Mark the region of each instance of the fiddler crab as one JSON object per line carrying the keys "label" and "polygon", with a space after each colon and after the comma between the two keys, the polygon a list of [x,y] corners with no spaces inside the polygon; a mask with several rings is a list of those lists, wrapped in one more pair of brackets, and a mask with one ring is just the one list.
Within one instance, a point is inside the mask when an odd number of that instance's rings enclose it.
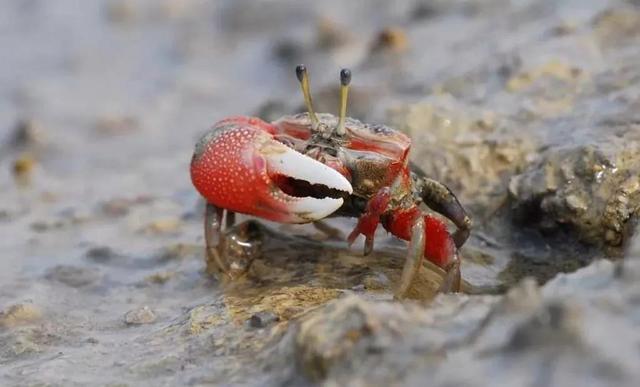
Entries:
{"label": "fiddler crab", "polygon": [[[221,271],[233,277],[234,269],[225,262],[225,249],[218,248],[224,236],[223,216],[226,211],[226,228],[233,226],[236,212],[283,223],[313,223],[321,229],[328,226],[321,223],[322,219],[335,216],[358,217],[358,223],[347,239],[350,246],[360,234],[365,237],[364,256],[373,250],[375,232],[379,224],[396,237],[410,242],[399,284],[393,294],[402,299],[407,293],[424,257],[445,271],[440,290],[444,292],[461,291],[460,259],[458,251],[470,234],[471,220],[453,193],[443,184],[427,177],[409,162],[410,137],[385,125],[367,124],[345,116],[351,73],[348,69],[341,69],[339,116],[314,112],[309,86],[309,79],[305,66],[299,65],[296,69],[308,113],[285,116],[270,123],[254,117],[241,116],[231,117],[218,122],[197,142],[190,167],[191,179],[198,192],[206,199],[205,224],[205,238],[207,254],[219,267]],[[457,229],[452,235],[443,221],[420,208],[421,203],[451,220]]]}

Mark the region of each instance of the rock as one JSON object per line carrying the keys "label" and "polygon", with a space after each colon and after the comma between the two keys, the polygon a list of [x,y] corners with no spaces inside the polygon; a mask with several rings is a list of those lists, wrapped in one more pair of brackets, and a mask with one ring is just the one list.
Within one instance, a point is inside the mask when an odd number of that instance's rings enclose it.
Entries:
{"label": "rock", "polygon": [[549,233],[562,228],[569,228],[579,240],[597,245],[620,246],[626,237],[626,224],[640,207],[640,157],[636,150],[639,143],[630,138],[627,144],[617,149],[607,148],[611,151],[606,153],[601,146],[581,146],[570,148],[552,149],[545,153],[539,162],[529,167],[526,171],[511,178],[509,188],[516,216],[520,223],[540,228]]}
{"label": "rock", "polygon": [[70,265],[57,265],[48,271],[44,278],[62,283],[70,287],[77,288],[85,287],[96,284],[103,277],[98,270]]}
{"label": "rock", "polygon": [[135,117],[125,116],[106,116],[98,119],[95,126],[98,134],[105,136],[125,135],[140,129],[140,125]]}
{"label": "rock", "polygon": [[22,119],[17,122],[13,133],[9,141],[10,146],[17,149],[32,149],[43,146],[46,141],[42,125],[37,121],[33,119]]}
{"label": "rock", "polygon": [[85,255],[86,259],[99,264],[106,264],[111,263],[125,259],[122,255],[116,252],[111,248],[107,246],[99,246],[88,249]]}
{"label": "rock", "polygon": [[131,208],[140,205],[148,204],[152,202],[153,198],[147,195],[142,195],[132,198],[114,198],[106,201],[101,204],[101,210],[105,215],[113,217],[119,217],[127,215],[130,212]]}
{"label": "rock", "polygon": [[157,317],[153,310],[147,306],[143,306],[143,307],[131,310],[126,313],[124,317],[124,322],[128,325],[135,325],[150,324],[156,321]]}
{"label": "rock", "polygon": [[490,111],[485,111],[469,106],[449,95],[430,97],[419,103],[397,106],[390,111],[390,119],[394,127],[410,135],[414,145],[412,149],[411,158],[428,176],[444,183],[455,193],[468,210],[480,216],[495,211],[500,204],[496,198],[504,194],[511,176],[526,165],[537,141],[526,133],[515,133],[507,129],[500,116]]}
{"label": "rock", "polygon": [[387,50],[396,54],[400,54],[407,51],[409,45],[407,35],[403,29],[396,27],[387,27],[379,32],[372,46],[372,51]]}
{"label": "rock", "polygon": [[[277,354],[285,357],[278,364],[292,363],[281,382],[302,383],[311,381],[329,385],[415,385],[424,379],[434,386],[478,384],[473,382],[503,378],[510,385],[523,385],[528,380],[545,377],[550,385],[559,385],[571,380],[578,385],[585,383],[600,386],[616,385],[631,386],[640,375],[636,365],[640,359],[636,346],[640,335],[630,323],[638,318],[634,301],[639,289],[634,282],[625,284],[614,280],[616,270],[612,262],[600,261],[575,273],[561,276],[540,289],[532,280],[526,280],[502,297],[452,295],[439,297],[427,308],[418,305],[367,301],[358,296],[350,296],[334,301],[302,318],[299,323],[291,325],[279,345]],[[615,317],[610,316],[611,310],[619,310]],[[464,361],[464,373],[459,367]]]}
{"label": "rock", "polygon": [[160,219],[152,221],[141,229],[141,232],[151,235],[174,235],[179,233],[182,226],[181,220],[177,218],[167,218],[165,219]]}
{"label": "rock", "polygon": [[20,182],[28,182],[29,178],[30,178],[37,163],[33,156],[27,153],[24,153],[17,158],[14,162],[13,167],[13,173],[16,179]]}
{"label": "rock", "polygon": [[197,335],[207,331],[211,328],[221,324],[225,321],[219,309],[214,306],[202,305],[194,308],[189,311],[184,325],[186,333],[190,335]]}
{"label": "rock", "polygon": [[249,326],[253,328],[264,328],[278,321],[278,317],[275,313],[268,311],[262,311],[252,315],[249,319]]}
{"label": "rock", "polygon": [[39,321],[42,317],[42,311],[33,304],[23,303],[21,304],[16,304],[9,307],[0,313],[0,327],[9,328],[30,324]]}

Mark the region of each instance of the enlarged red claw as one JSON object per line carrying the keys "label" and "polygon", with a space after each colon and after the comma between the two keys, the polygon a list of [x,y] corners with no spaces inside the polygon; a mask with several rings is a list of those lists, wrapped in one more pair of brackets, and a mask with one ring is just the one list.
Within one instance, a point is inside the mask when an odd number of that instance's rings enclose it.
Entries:
{"label": "enlarged red claw", "polygon": [[220,121],[197,143],[191,164],[191,176],[194,186],[207,201],[218,207],[275,221],[290,223],[304,223],[322,219],[337,210],[343,203],[343,197],[352,193],[352,187],[348,180],[335,170],[282,144],[273,138],[276,128],[272,125],[256,118],[238,117]]}

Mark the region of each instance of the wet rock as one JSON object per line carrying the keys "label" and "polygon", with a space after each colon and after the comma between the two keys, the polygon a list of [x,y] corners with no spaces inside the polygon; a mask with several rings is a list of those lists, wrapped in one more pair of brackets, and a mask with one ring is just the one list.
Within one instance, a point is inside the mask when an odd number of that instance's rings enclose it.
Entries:
{"label": "wet rock", "polygon": [[44,131],[40,123],[33,119],[22,119],[17,122],[13,133],[8,143],[11,147],[21,149],[28,148],[32,149],[36,147],[44,145],[45,139]]}
{"label": "wet rock", "polygon": [[181,220],[177,218],[167,218],[165,219],[161,219],[155,220],[146,225],[142,227],[140,231],[145,234],[154,235],[174,235],[179,233],[182,226]]}
{"label": "wet rock", "polygon": [[408,48],[408,39],[406,33],[401,28],[395,27],[388,27],[379,32],[372,46],[372,51],[389,51],[397,54],[405,52]]}
{"label": "wet rock", "polygon": [[17,181],[21,183],[28,183],[30,179],[34,169],[36,167],[37,163],[33,156],[27,153],[24,153],[15,160],[13,164],[13,173]]}
{"label": "wet rock", "polygon": [[322,380],[328,377],[336,368],[345,370],[355,368],[359,360],[368,353],[374,354],[389,346],[390,342],[400,338],[400,332],[395,330],[408,323],[409,314],[401,308],[395,308],[390,305],[384,305],[378,308],[355,297],[349,297],[342,300],[334,302],[320,313],[310,317],[301,322],[295,336],[296,354],[297,362],[302,371],[314,380]]}
{"label": "wet rock", "polygon": [[535,93],[539,94],[545,92],[550,88],[563,88],[578,83],[582,80],[583,73],[579,68],[570,66],[561,62],[551,61],[539,66],[519,72],[511,77],[506,81],[506,89],[511,92],[522,92]]}
{"label": "wet rock", "polygon": [[143,282],[142,286],[151,285],[163,285],[165,284],[177,276],[178,273],[174,271],[165,271],[161,272],[155,273],[144,278],[144,282]]}
{"label": "wet rock", "polygon": [[145,305],[143,307],[131,310],[126,313],[124,317],[124,322],[128,325],[135,325],[150,324],[156,321],[157,317],[154,311],[149,307]]}
{"label": "wet rock", "polygon": [[106,201],[101,204],[101,210],[105,215],[114,217],[118,217],[126,215],[130,212],[131,208],[136,206],[141,205],[147,204],[153,201],[153,197],[145,195],[141,195],[133,198],[117,198],[111,199]]}
{"label": "wet rock", "polygon": [[9,307],[5,310],[0,312],[0,327],[9,328],[33,323],[39,321],[42,317],[42,313],[40,309],[32,304],[24,303],[22,304],[16,304]]}
{"label": "wet rock", "polygon": [[26,330],[15,333],[0,335],[0,344],[2,348],[0,350],[0,360],[5,364],[29,355],[39,353],[42,349],[41,347],[31,335],[35,332]]}
{"label": "wet rock", "polygon": [[99,271],[92,269],[70,265],[58,265],[48,270],[45,276],[48,280],[56,281],[64,284],[70,287],[77,288],[81,288],[96,284],[101,280],[102,276]]}
{"label": "wet rock", "polygon": [[619,149],[618,153],[608,154],[596,146],[583,146],[550,150],[543,156],[541,161],[531,166],[527,171],[512,178],[509,184],[509,191],[511,195],[516,218],[523,224],[536,226],[548,233],[564,228],[569,228],[579,240],[597,245],[620,246],[625,238],[626,224],[640,207],[640,181],[637,174],[640,169],[640,159],[633,146]]}
{"label": "wet rock", "polygon": [[332,19],[326,18],[320,18],[317,24],[317,43],[318,48],[326,50],[336,48],[347,44],[353,37],[348,29],[342,26]]}
{"label": "wet rock", "polygon": [[303,56],[304,52],[304,46],[299,42],[288,39],[285,39],[278,42],[274,45],[272,49],[274,57],[286,63],[290,64],[295,63],[300,61]]}
{"label": "wet rock", "polygon": [[119,261],[127,258],[116,252],[111,248],[107,246],[99,246],[88,249],[85,255],[86,259],[99,264],[113,264],[114,261]]}
{"label": "wet rock", "polygon": [[594,17],[592,22],[594,29],[594,33],[597,39],[604,48],[623,44],[640,36],[640,11],[637,7],[627,6],[622,7],[611,7],[603,11]]}
{"label": "wet rock", "polygon": [[133,22],[137,18],[139,11],[134,4],[130,2],[119,0],[112,0],[107,3],[104,9],[105,17],[111,22],[118,24],[127,24]]}
{"label": "wet rock", "polygon": [[213,305],[201,305],[203,306],[198,306],[190,310],[183,326],[186,333],[190,335],[197,335],[207,331],[211,328],[224,323],[225,319],[220,309]]}
{"label": "wet rock", "polygon": [[493,112],[479,110],[469,106],[449,95],[431,97],[423,102],[396,107],[390,111],[390,119],[394,127],[409,134],[413,143],[411,158],[428,176],[444,183],[452,189],[464,205],[473,213],[482,215],[494,212],[501,204],[501,196],[505,197],[506,189],[510,176],[525,167],[535,147],[536,140],[525,133],[515,133],[508,129],[500,116]]}
{"label": "wet rock", "polygon": [[390,284],[388,278],[382,273],[373,273],[375,274],[365,276],[363,280],[363,285],[365,289],[370,290],[377,290],[388,289]]}
{"label": "wet rock", "polygon": [[[440,364],[447,354],[443,349],[449,339],[450,344],[470,333],[474,325],[487,309],[487,304],[479,303],[472,307],[457,301],[439,305],[437,312],[431,313],[415,304],[405,304],[367,301],[357,296],[349,296],[333,302],[327,306],[312,313],[290,328],[281,345],[289,345],[286,349],[292,352],[278,355],[285,356],[284,361],[294,361],[288,381],[296,380],[299,384],[303,379],[339,385],[358,383],[369,385],[387,385],[402,382],[407,374],[416,371],[411,367]],[[461,308],[478,314],[456,327],[456,333],[437,321],[461,313]],[[457,338],[441,336],[447,331]]]}
{"label": "wet rock", "polygon": [[578,309],[569,304],[553,302],[547,305],[525,322],[516,327],[507,346],[507,350],[517,351],[528,350],[533,350],[537,347],[551,346],[556,345],[560,347],[579,345],[582,340],[580,336],[580,314]]}
{"label": "wet rock", "polygon": [[96,133],[106,136],[123,135],[139,130],[140,125],[135,117],[125,116],[106,116],[108,117],[103,117],[97,120],[95,127],[96,127]]}
{"label": "wet rock", "polygon": [[161,249],[152,259],[159,264],[165,264],[171,262],[179,261],[184,259],[190,256],[199,255],[202,251],[202,247],[193,245],[189,245],[182,243],[178,243],[169,245]]}
{"label": "wet rock", "polygon": [[[570,380],[578,384],[585,382],[600,386],[615,385],[631,386],[640,375],[635,365],[640,359],[636,344],[640,336],[629,323],[638,319],[634,300],[638,293],[635,284],[623,284],[615,280],[615,264],[603,260],[572,274],[561,276],[540,289],[532,280],[524,281],[503,297],[476,296],[470,297],[456,295],[439,297],[427,308],[418,305],[368,301],[356,296],[342,298],[302,318],[299,323],[292,325],[281,341],[278,354],[285,357],[282,361],[295,362],[281,381],[296,383],[312,381],[332,385],[362,384],[367,385],[415,385],[427,379],[434,386],[478,384],[474,382],[503,377],[511,385],[521,385],[528,380],[545,377],[550,385],[558,385]],[[614,317],[610,314],[612,310],[620,310]],[[459,371],[463,361],[465,372]]]}
{"label": "wet rock", "polygon": [[420,22],[431,19],[436,16],[440,11],[437,5],[433,2],[418,2],[415,6],[411,11],[410,15],[410,19],[415,22]]}
{"label": "wet rock", "polygon": [[278,321],[278,316],[274,313],[270,311],[261,311],[251,316],[248,321],[250,327],[255,328],[264,328]]}
{"label": "wet rock", "polygon": [[630,240],[625,253],[625,256],[632,259],[640,259],[640,226],[635,225],[635,230],[632,232],[633,236]]}
{"label": "wet rock", "polygon": [[264,289],[258,294],[254,296],[249,296],[249,294],[235,294],[231,292],[223,297],[228,311],[234,320],[240,323],[247,320],[254,314],[267,311],[276,315],[278,319],[284,321],[292,319],[301,315],[313,308],[322,305],[330,300],[337,298],[340,293],[338,289],[323,288],[319,287],[315,288],[307,286],[299,286],[295,287],[282,287],[275,289]]}

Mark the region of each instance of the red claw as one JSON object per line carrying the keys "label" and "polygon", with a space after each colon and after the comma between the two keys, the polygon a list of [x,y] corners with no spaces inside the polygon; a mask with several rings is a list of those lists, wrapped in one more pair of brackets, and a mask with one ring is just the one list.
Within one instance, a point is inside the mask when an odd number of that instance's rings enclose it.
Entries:
{"label": "red claw", "polygon": [[191,164],[191,178],[196,189],[211,203],[218,207],[275,221],[290,223],[303,223],[321,219],[332,213],[342,205],[344,196],[352,193],[352,187],[345,177],[323,164],[299,153],[274,139],[273,135],[278,129],[274,126],[257,118],[243,117],[235,117],[218,122],[198,143]]}

